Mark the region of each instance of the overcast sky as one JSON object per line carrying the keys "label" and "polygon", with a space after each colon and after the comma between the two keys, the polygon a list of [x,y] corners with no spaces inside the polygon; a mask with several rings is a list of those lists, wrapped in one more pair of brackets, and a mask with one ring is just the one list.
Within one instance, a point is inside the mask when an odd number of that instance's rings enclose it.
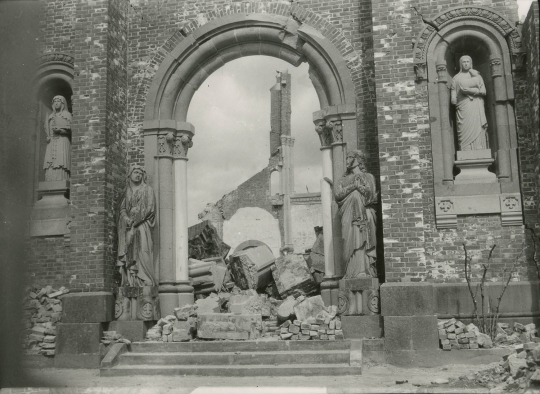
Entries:
{"label": "overcast sky", "polygon": [[312,113],[320,108],[316,94],[308,75],[308,67],[306,62],[297,68],[279,59],[263,56],[251,56],[232,61],[212,74],[196,92],[190,105],[187,120],[195,126],[194,144],[188,155],[188,194],[189,226],[198,222],[197,216],[209,202],[215,202],[268,165],[270,153],[269,143],[270,121],[270,89],[276,82],[276,70],[288,69],[292,80],[292,134],[295,139],[294,155],[295,167],[295,192],[319,192],[319,181],[321,177],[320,150],[320,143],[312,121]]}

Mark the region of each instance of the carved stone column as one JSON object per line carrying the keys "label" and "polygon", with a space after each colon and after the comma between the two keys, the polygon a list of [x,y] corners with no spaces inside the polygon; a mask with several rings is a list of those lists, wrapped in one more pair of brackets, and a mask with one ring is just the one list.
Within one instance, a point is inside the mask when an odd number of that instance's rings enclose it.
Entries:
{"label": "carved stone column", "polygon": [[281,135],[281,144],[283,160],[283,167],[281,173],[281,188],[283,196],[284,229],[284,246],[290,254],[294,251],[294,247],[292,237],[292,233],[291,202],[290,197],[293,192],[293,165],[292,167],[293,159],[293,154],[294,138],[287,135]]}
{"label": "carved stone column", "polygon": [[446,63],[444,61],[436,65],[440,114],[441,118],[441,128],[443,151],[442,150],[443,168],[443,183],[453,183],[454,179],[453,175],[454,157],[455,152],[454,141],[454,135],[453,130],[450,126],[450,116],[449,112],[450,94],[447,83],[448,83],[448,77]]}
{"label": "carved stone column", "polygon": [[501,59],[497,57],[490,58],[491,75],[494,89],[495,105],[495,125],[497,132],[497,171],[497,175],[500,181],[509,180],[511,171],[510,158],[510,145],[509,128],[507,110],[507,96],[506,92],[505,79],[503,75],[503,68]]}
{"label": "carved stone column", "polygon": [[[321,144],[322,160],[322,165],[323,179],[321,179],[321,202],[323,226],[324,259],[325,261],[325,280],[335,277],[334,261],[333,238],[332,205],[333,196],[332,187],[327,180],[333,181],[332,162],[332,147],[331,149],[332,138],[330,131],[326,126],[326,121],[323,116],[323,111],[318,111],[314,113],[314,119],[315,129],[319,136]],[[331,289],[323,286],[321,294],[326,305],[331,305]]]}

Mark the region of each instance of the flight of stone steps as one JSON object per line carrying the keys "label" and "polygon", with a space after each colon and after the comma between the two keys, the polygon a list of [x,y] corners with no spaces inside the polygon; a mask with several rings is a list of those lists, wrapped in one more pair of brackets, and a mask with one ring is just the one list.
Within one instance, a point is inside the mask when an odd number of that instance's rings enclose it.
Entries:
{"label": "flight of stone steps", "polygon": [[166,343],[158,342],[147,342],[131,343],[130,351],[120,355],[117,364],[111,368],[101,368],[101,376],[167,375],[232,376],[264,376],[357,375],[361,374],[361,367],[357,364],[351,365],[351,341],[342,341],[203,341]]}

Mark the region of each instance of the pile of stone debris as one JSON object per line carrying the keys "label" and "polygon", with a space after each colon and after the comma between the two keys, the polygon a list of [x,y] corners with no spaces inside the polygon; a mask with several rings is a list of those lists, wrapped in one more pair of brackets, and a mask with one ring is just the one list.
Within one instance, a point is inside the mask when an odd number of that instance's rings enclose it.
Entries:
{"label": "pile of stone debris", "polygon": [[268,340],[335,340],[344,339],[340,320],[336,315],[337,307],[325,307],[320,295],[309,297],[299,291],[285,300],[279,300],[264,294],[260,294],[253,290],[241,290],[236,287],[231,292],[211,293],[208,297],[199,299],[193,304],[174,309],[174,313],[159,320],[157,324],[147,331],[146,339],[150,341],[178,342],[194,340],[247,340],[264,338]]}
{"label": "pile of stone debris", "polygon": [[529,387],[540,390],[540,343],[536,342],[528,342],[523,344],[512,345],[512,354],[504,356],[496,366],[491,368],[454,379],[449,382],[450,386],[455,387],[486,387],[491,389],[495,392],[503,391],[518,392],[523,392]]}
{"label": "pile of stone debris", "polygon": [[477,326],[472,323],[466,325],[462,322],[454,318],[447,320],[438,320],[439,337],[440,347],[444,350],[463,349],[493,348],[493,342],[489,336],[480,332]]}
{"label": "pile of stone debris", "polygon": [[41,354],[47,356],[54,356],[56,345],[56,323],[61,320],[62,310],[62,305],[60,296],[69,292],[64,286],[59,289],[55,289],[49,285],[42,288],[36,287],[27,288],[24,304],[23,326],[25,330],[23,338],[23,348],[27,354]]}

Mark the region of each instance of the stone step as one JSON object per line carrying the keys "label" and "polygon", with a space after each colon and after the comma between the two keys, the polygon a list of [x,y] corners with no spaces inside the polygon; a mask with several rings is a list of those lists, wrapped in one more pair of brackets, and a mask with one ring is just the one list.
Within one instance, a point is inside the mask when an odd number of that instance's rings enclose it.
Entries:
{"label": "stone step", "polygon": [[280,351],[274,352],[270,351],[256,352],[202,352],[196,353],[190,352],[164,353],[160,352],[156,353],[125,353],[120,356],[119,362],[121,366],[134,365],[153,365],[170,366],[174,365],[178,366],[191,365],[265,365],[288,364],[302,363],[303,364],[341,364],[350,362],[350,350],[327,350],[313,351],[309,350],[307,351]]}
{"label": "stone step", "polygon": [[99,374],[103,377],[144,375],[171,375],[180,376],[187,375],[210,376],[316,376],[361,375],[361,367],[352,367],[348,364],[293,364],[271,365],[208,365],[204,366],[194,365],[179,366],[175,365],[166,366],[160,365],[120,365],[110,369],[101,369]]}
{"label": "stone step", "polygon": [[187,353],[192,352],[255,352],[278,351],[339,350],[350,350],[350,340],[332,341],[311,340],[307,341],[256,341],[203,341],[181,342],[135,342],[131,344],[130,351],[134,353],[172,353],[183,352]]}

